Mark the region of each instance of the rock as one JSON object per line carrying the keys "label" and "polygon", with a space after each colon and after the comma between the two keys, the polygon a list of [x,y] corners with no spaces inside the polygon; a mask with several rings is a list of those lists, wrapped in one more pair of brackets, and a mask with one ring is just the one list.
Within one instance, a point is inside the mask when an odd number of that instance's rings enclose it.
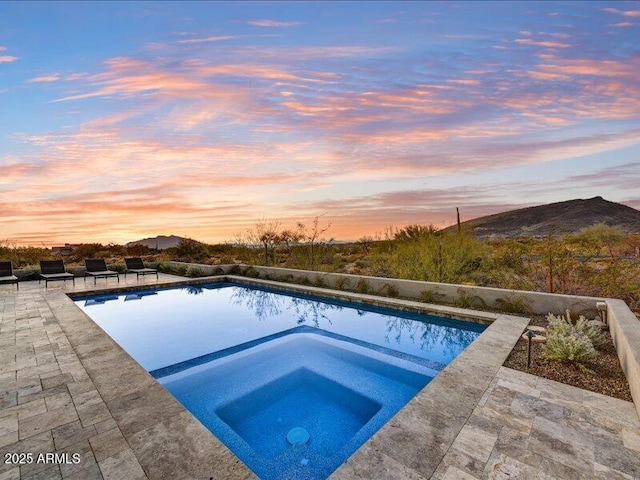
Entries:
{"label": "rock", "polygon": [[[546,337],[537,333],[536,334],[536,335],[531,338],[531,342],[534,343],[545,343],[546,341]],[[528,338],[527,332],[526,332],[522,334],[522,338],[526,341],[528,342],[529,340],[529,336]]]}
{"label": "rock", "polygon": [[528,325],[527,330],[530,330],[537,334],[542,334],[546,333],[547,330],[546,327],[538,326],[529,326]]}

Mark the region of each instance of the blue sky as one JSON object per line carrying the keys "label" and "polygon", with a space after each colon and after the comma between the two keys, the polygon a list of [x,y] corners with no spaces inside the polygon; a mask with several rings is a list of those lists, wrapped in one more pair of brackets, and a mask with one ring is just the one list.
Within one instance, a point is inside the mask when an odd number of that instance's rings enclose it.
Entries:
{"label": "blue sky", "polygon": [[23,244],[48,245],[63,242],[124,242],[152,235],[174,233],[212,242],[229,240],[262,219],[277,220],[285,227],[320,216],[332,225],[327,235],[348,240],[413,223],[451,224],[458,206],[464,219],[520,207],[599,195],[640,209],[640,4],[636,2],[125,2],[0,2],[0,228],[3,238]]}

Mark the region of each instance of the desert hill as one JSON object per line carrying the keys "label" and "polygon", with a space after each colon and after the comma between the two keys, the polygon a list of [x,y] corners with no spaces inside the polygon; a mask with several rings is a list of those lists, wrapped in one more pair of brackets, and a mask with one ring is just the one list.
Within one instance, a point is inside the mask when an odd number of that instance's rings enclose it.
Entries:
{"label": "desert hill", "polygon": [[177,246],[183,238],[179,236],[173,235],[166,236],[164,235],[160,235],[155,237],[147,238],[140,240],[129,242],[126,245],[127,247],[137,245],[144,245],[150,248],[156,248],[160,250],[164,250],[173,247]]}
{"label": "desert hill", "polygon": [[[575,232],[599,223],[618,228],[627,233],[640,233],[640,211],[622,204],[611,202],[598,196],[590,199],[578,199],[519,209],[478,218],[463,222],[462,226],[472,230],[479,237],[494,237],[498,238],[519,237],[539,237],[548,235],[552,229],[558,234]],[[456,229],[455,225],[448,229]]]}

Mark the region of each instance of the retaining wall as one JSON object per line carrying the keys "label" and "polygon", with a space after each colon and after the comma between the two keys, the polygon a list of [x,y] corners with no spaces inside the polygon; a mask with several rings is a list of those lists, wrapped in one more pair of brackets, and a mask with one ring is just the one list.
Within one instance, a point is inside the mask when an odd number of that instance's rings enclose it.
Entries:
{"label": "retaining wall", "polygon": [[[459,285],[334,273],[328,273],[273,267],[238,265],[202,265],[177,262],[168,262],[172,264],[201,268],[205,274],[212,275],[222,272],[226,274],[237,273],[258,278],[291,282],[305,281],[312,285],[343,290],[353,290],[365,293],[386,295],[391,285],[400,297],[419,300],[430,299],[434,303],[443,302],[457,304],[464,303],[467,307],[480,309],[484,307],[501,308],[505,301],[517,299],[527,303],[530,313],[541,314],[553,313],[560,314],[568,310],[574,313],[581,313],[592,319],[597,316],[596,303],[602,301],[607,302],[607,317],[610,331],[637,410],[640,417],[640,322],[623,300],[614,299],[576,296],[472,286]],[[363,291],[362,282],[366,282],[367,291]]]}
{"label": "retaining wall", "polygon": [[[434,303],[460,303],[464,296],[465,306],[480,308],[485,307],[502,309],[501,303],[516,300],[524,301],[528,307],[528,313],[545,314],[550,313],[563,314],[568,308],[571,312],[584,314],[592,317],[597,315],[596,302],[605,300],[600,298],[566,295],[461,285],[366,276],[348,274],[320,272],[272,267],[239,265],[203,265],[179,262],[166,262],[175,265],[191,266],[202,269],[205,274],[212,275],[221,270],[226,274],[231,273],[235,270],[244,275],[254,272],[258,273],[258,278],[298,282],[306,277],[311,285],[385,295],[391,285],[402,298],[429,300]],[[365,281],[368,287],[359,287]]]}

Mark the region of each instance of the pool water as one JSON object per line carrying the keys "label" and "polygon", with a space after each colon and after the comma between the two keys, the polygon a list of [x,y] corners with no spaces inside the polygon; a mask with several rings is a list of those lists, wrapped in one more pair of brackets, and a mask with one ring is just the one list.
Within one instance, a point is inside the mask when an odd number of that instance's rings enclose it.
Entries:
{"label": "pool water", "polygon": [[145,368],[197,418],[262,479],[319,479],[327,477],[410,400],[484,329],[483,325],[421,314],[378,308],[263,288],[219,283],[204,286],[173,288],[78,298],[74,301]]}

